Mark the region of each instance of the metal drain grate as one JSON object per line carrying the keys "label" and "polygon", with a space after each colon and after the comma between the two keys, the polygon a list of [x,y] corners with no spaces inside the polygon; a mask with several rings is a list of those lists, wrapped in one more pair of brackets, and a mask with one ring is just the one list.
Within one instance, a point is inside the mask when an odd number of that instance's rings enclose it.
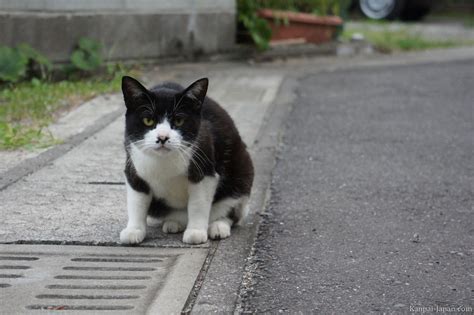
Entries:
{"label": "metal drain grate", "polygon": [[180,249],[162,248],[100,247],[37,245],[0,245],[0,313],[10,314],[64,311],[82,311],[106,313],[142,314],[149,312],[177,313],[181,311],[207,254],[207,250],[200,248],[186,248]]}

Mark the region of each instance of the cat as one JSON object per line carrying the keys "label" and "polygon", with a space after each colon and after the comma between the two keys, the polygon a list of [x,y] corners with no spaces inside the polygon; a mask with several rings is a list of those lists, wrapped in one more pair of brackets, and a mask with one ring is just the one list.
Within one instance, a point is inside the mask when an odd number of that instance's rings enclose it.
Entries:
{"label": "cat", "polygon": [[166,233],[179,233],[184,231],[182,241],[188,244],[201,244],[210,239],[223,239],[230,236],[232,225],[242,222],[248,212],[248,203],[254,176],[254,170],[251,158],[230,115],[213,100],[206,96],[208,85],[208,78],[199,79],[186,88],[176,83],[163,83],[149,90],[133,77],[124,76],[122,80],[122,90],[126,107],[125,122],[126,180],[128,223],[126,228],[120,233],[120,241],[124,244],[139,244],[145,239],[147,226],[147,216],[162,220],[162,230]]}

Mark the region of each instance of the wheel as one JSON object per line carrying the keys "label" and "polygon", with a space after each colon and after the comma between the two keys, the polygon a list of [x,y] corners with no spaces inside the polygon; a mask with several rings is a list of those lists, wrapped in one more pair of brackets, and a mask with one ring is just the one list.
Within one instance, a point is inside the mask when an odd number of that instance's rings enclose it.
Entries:
{"label": "wheel", "polygon": [[359,0],[359,7],[362,13],[366,16],[373,19],[395,19],[399,17],[405,5],[405,0]]}

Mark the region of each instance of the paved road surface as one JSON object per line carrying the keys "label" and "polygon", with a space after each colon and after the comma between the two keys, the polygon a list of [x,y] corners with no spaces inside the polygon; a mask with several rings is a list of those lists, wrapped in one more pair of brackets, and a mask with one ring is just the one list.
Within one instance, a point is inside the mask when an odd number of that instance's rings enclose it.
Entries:
{"label": "paved road surface", "polygon": [[273,178],[271,206],[264,220],[256,246],[257,272],[252,276],[256,283],[244,300],[244,310],[275,312],[314,311],[324,313],[410,312],[425,307],[469,307],[473,308],[473,237],[473,141],[474,67],[472,62],[449,63],[376,68],[322,73],[301,78],[293,112],[287,119],[287,129]]}

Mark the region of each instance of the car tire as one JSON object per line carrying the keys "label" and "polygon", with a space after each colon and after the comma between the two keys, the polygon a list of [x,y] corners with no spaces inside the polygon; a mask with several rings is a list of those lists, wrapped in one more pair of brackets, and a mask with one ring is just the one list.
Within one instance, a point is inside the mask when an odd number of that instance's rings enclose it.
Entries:
{"label": "car tire", "polygon": [[404,0],[358,0],[358,5],[360,10],[365,16],[369,18],[378,20],[383,19],[387,19],[391,20],[396,19],[400,16],[404,9],[406,1]]}

